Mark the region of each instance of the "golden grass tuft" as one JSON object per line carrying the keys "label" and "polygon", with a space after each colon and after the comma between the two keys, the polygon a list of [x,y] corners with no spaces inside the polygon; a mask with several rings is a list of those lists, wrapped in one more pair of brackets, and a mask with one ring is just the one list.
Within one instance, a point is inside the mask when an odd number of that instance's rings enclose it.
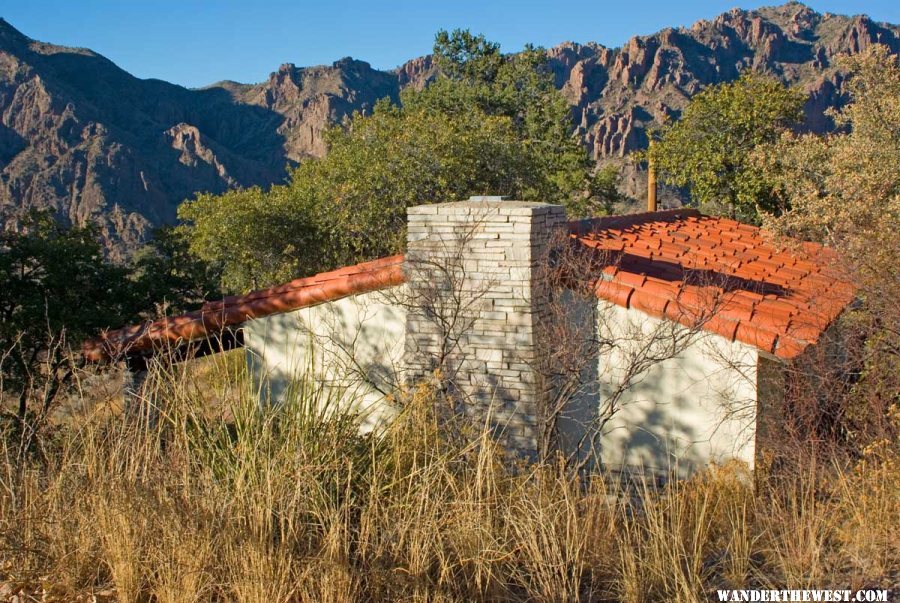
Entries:
{"label": "golden grass tuft", "polygon": [[437,429],[427,389],[414,392],[400,418],[380,437],[358,435],[355,419],[339,411],[333,393],[298,383],[293,401],[277,411],[260,412],[245,373],[229,360],[222,366],[205,366],[201,378],[182,368],[161,375],[159,393],[165,395],[165,407],[157,426],[136,423],[101,407],[61,423],[47,463],[17,461],[5,439],[0,477],[0,582],[53,602],[111,593],[106,600],[172,603],[231,600],[252,602],[439,601],[706,601],[715,588],[755,587],[800,588],[890,586],[900,562],[900,549],[891,534],[900,532],[900,464],[890,442],[877,447],[853,468],[812,466],[775,487],[755,489],[751,476],[737,466],[715,467],[689,480],[660,487],[645,484],[627,492],[602,475],[578,479],[551,465],[508,470],[487,434],[447,439]]}

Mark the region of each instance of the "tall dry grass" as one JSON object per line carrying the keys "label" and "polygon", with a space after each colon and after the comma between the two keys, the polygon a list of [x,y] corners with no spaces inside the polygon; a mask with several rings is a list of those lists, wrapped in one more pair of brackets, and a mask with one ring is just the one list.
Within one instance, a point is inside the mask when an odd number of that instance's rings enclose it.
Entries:
{"label": "tall dry grass", "polygon": [[242,363],[221,357],[198,369],[185,364],[155,375],[155,398],[165,404],[155,425],[129,420],[105,404],[78,403],[87,412],[67,417],[50,444],[48,462],[16,460],[14,443],[5,442],[0,470],[0,577],[9,593],[22,592],[48,601],[95,600],[179,602],[212,601],[705,601],[713,589],[725,587],[884,586],[897,581],[900,553],[895,535],[900,527],[900,466],[886,445],[852,468],[814,466],[775,487],[755,487],[740,467],[721,467],[660,489],[645,483],[627,491],[604,477],[576,478],[553,466],[508,468],[488,435],[448,440],[437,428],[427,390],[414,393],[396,422],[376,437],[357,434],[358,418],[339,411],[336,394],[299,382],[290,402],[278,410],[260,411]]}

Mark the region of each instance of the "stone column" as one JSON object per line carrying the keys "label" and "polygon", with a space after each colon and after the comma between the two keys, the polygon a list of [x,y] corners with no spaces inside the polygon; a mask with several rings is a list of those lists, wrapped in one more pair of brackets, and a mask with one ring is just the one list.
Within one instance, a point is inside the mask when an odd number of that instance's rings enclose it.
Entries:
{"label": "stone column", "polygon": [[544,284],[549,246],[567,222],[563,206],[539,203],[474,198],[468,201],[419,206],[408,209],[408,244],[406,263],[409,297],[404,359],[408,382],[414,384],[424,379],[433,379],[464,414],[473,418],[476,428],[486,421],[511,451],[525,457],[534,457],[537,448],[538,380],[535,365],[538,324],[547,308],[549,291]]}

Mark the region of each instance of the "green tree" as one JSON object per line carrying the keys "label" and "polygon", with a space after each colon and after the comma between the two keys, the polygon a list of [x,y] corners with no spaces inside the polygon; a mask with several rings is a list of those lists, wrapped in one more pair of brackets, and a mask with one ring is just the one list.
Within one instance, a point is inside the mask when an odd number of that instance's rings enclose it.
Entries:
{"label": "green tree", "polygon": [[291,172],[289,184],[273,186],[268,192],[257,188],[217,195],[201,195],[178,210],[196,255],[223,268],[223,285],[232,292],[255,288],[334,267],[402,251],[406,206],[462,198],[471,194],[519,190],[529,171],[508,118],[488,116],[477,110],[457,115],[398,108],[382,101],[370,116],[355,116],[348,128],[335,128],[328,132],[329,153],[325,159],[306,161]]}
{"label": "green tree", "polygon": [[420,107],[451,114],[468,112],[474,105],[487,115],[508,117],[521,141],[523,154],[528,156],[535,176],[518,195],[524,199],[537,199],[565,204],[572,218],[594,216],[617,198],[609,198],[608,173],[604,173],[599,183],[594,183],[593,164],[579,140],[572,135],[571,109],[562,94],[555,88],[552,75],[547,67],[547,55],[543,49],[527,45],[521,52],[511,55],[502,55],[498,46],[465,30],[441,31],[437,34],[433,52],[435,62],[444,76],[422,91],[404,98],[404,106]]}
{"label": "green tree", "polygon": [[202,193],[178,207],[178,215],[182,223],[178,228],[180,234],[188,241],[192,253],[215,268],[221,275],[221,287],[230,292],[246,291],[314,272],[324,264],[318,256],[322,244],[312,200],[292,196],[290,186],[276,185],[267,191],[259,187],[232,190],[220,195]]}
{"label": "green tree", "polygon": [[617,203],[624,202],[627,198],[618,191],[621,176],[620,168],[614,165],[608,165],[596,170],[592,175],[589,182],[589,188],[586,194],[573,195],[566,204],[567,212],[570,217],[577,218],[592,217],[612,214]]}
{"label": "green tree", "polygon": [[[841,131],[827,136],[786,132],[771,144],[761,147],[754,155],[754,167],[764,172],[784,210],[767,217],[767,225],[787,234],[824,243],[844,250],[847,255],[854,258],[871,278],[879,279],[889,267],[896,266],[897,256],[882,257],[882,253],[897,249],[900,191],[900,68],[897,57],[885,45],[874,45],[871,49],[859,55],[843,58],[839,64],[851,74],[845,87],[851,101],[833,116]],[[873,237],[886,237],[896,243],[876,245]]]}
{"label": "green tree", "polygon": [[435,37],[433,52],[434,62],[444,75],[454,80],[465,80],[485,82],[493,82],[504,63],[499,44],[488,41],[482,34],[474,35],[468,30],[455,29],[452,33],[445,30],[439,30]]}
{"label": "green tree", "polygon": [[[132,264],[115,264],[106,259],[93,227],[65,227],[47,213],[33,213],[26,217],[19,230],[0,233],[0,360],[0,394],[17,398],[16,412],[2,416],[22,436],[23,450],[32,448],[26,442],[35,442],[58,397],[72,382],[81,363],[77,348],[83,339],[97,335],[101,330],[167,312],[184,311],[202,300],[219,279],[186,251],[186,245],[169,230],[161,231],[152,243],[138,253]],[[160,299],[166,303],[164,309],[153,305]]]}
{"label": "green tree", "polygon": [[774,78],[746,71],[738,80],[710,87],[693,97],[679,120],[666,125],[661,130],[657,141],[648,152],[665,182],[688,189],[692,202],[709,212],[757,222],[760,211],[769,212],[778,210],[777,198],[764,174],[750,160],[750,155],[759,145],[774,142],[780,134],[800,122],[806,96],[802,91],[787,88]]}
{"label": "green tree", "polygon": [[596,180],[587,153],[572,136],[569,108],[553,84],[543,51],[530,48],[514,56],[501,56],[498,46],[464,31],[438,32],[434,56],[443,76],[423,91],[404,90],[399,108],[383,99],[369,115],[355,114],[349,122],[326,132],[328,152],[324,158],[307,160],[290,172],[289,182],[266,191],[255,188],[214,195],[202,195],[182,205],[178,213],[195,255],[222,269],[224,287],[232,291],[245,290],[401,251],[405,240],[405,210],[411,205],[462,199],[474,194],[501,194],[523,199],[565,203],[575,218],[601,211],[608,204],[610,173]]}
{"label": "green tree", "polygon": [[[857,333],[841,344],[841,353],[860,370],[859,380],[844,401],[841,416],[849,420],[846,432],[861,446],[880,436],[896,450],[900,431],[900,415],[897,411],[900,388],[900,284],[897,267],[900,263],[900,85],[900,63],[885,45],[874,45],[861,54],[843,58],[838,65],[850,74],[846,87],[851,102],[833,116],[841,130],[826,136],[785,132],[776,142],[758,148],[752,160],[770,181],[784,211],[764,216],[764,223],[771,231],[792,237],[819,242],[837,251],[841,260],[831,267],[857,285],[860,304],[844,316],[842,334]],[[854,349],[853,342],[863,342],[861,349]]]}
{"label": "green tree", "polygon": [[4,393],[18,395],[18,406],[15,417],[22,426],[30,416],[44,419],[61,390],[73,376],[78,361],[68,347],[106,327],[117,326],[135,317],[141,302],[130,285],[128,268],[114,265],[105,260],[94,230],[90,228],[65,228],[47,214],[33,214],[25,220],[22,232],[4,232],[0,238],[0,327],[0,376]]}
{"label": "green tree", "polygon": [[132,283],[135,295],[154,304],[153,314],[159,315],[183,313],[200,305],[206,300],[220,295],[221,273],[214,267],[209,265],[190,252],[188,242],[180,231],[170,226],[163,226],[155,231],[149,242],[131,256],[129,278]]}

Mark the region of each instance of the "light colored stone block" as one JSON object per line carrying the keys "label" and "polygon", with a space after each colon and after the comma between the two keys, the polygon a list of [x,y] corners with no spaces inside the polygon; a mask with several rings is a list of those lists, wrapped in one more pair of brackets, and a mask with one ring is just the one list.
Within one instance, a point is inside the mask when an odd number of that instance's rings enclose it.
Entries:
{"label": "light colored stone block", "polygon": [[[517,201],[472,200],[435,205],[433,210],[410,211],[417,216],[410,231],[408,258],[428,258],[440,264],[460,255],[462,262],[456,267],[463,280],[457,283],[459,298],[477,295],[479,303],[471,305],[467,332],[455,334],[464,357],[454,359],[458,364],[459,382],[466,387],[467,413],[476,418],[485,408],[513,406],[508,416],[493,417],[491,421],[504,420],[527,426],[535,422],[537,393],[534,386],[535,326],[539,317],[535,312],[547,307],[540,297],[547,295],[537,283],[536,272],[540,257],[557,228],[565,226],[564,210],[559,206]],[[410,375],[422,374],[429,365],[427,344],[435,345],[432,356],[441,344],[432,337],[423,339],[415,334],[424,330],[428,318],[417,312],[410,312],[407,325],[408,337],[407,361]],[[534,455],[534,439],[518,432],[521,438],[507,440],[512,449],[522,454]],[[427,271],[408,270],[409,287],[434,287]],[[426,240],[420,234],[423,230],[431,234]]]}

